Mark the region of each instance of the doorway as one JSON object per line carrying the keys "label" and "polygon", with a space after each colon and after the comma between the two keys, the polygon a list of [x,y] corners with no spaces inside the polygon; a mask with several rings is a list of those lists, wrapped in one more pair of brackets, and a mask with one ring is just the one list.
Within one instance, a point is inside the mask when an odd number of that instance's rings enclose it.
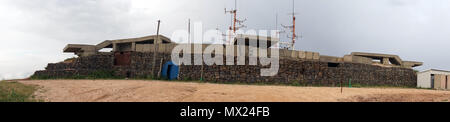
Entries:
{"label": "doorway", "polygon": [[117,66],[129,66],[131,62],[131,52],[115,52],[114,55],[114,65]]}
{"label": "doorway", "polygon": [[445,89],[448,89],[448,77],[450,76],[446,76],[445,85]]}
{"label": "doorway", "polygon": [[431,88],[434,88],[435,75],[433,74],[431,74]]}
{"label": "doorway", "polygon": [[163,65],[162,71],[161,69],[161,74],[162,78],[164,78],[170,80],[176,80],[178,78],[179,66],[178,66],[171,61],[168,62]]}

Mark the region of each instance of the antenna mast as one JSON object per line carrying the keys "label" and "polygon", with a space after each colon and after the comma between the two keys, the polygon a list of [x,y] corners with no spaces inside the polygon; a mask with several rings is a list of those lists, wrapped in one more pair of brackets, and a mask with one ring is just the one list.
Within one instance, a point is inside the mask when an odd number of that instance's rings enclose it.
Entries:
{"label": "antenna mast", "polygon": [[191,42],[191,20],[189,17],[188,22],[188,44],[192,43]]}
{"label": "antenna mast", "polygon": [[295,28],[296,30],[295,26],[296,28],[295,24],[296,25],[295,21],[296,23],[295,10],[295,0],[293,0],[293,13],[292,14],[293,18],[293,22],[292,35],[292,49],[295,50],[294,48],[297,35],[296,36]]}
{"label": "antenna mast", "polygon": [[[242,24],[246,21],[246,19],[242,20],[237,19],[237,0],[235,0],[235,8],[228,11],[227,10],[225,7],[225,14],[227,14],[228,13],[233,15],[232,26],[228,27],[230,28],[228,29],[233,31],[233,34],[228,35],[230,36],[235,35],[237,30],[239,30],[241,28],[245,28],[246,26]],[[239,27],[237,26],[238,24],[239,26]]]}
{"label": "antenna mast", "polygon": [[293,9],[292,16],[292,24],[291,26],[287,26],[281,25],[286,29],[290,29],[290,30],[292,34],[293,35],[289,36],[287,37],[292,39],[290,46],[290,48],[294,50],[295,43],[297,38],[296,30],[295,26],[296,28],[296,18],[295,13],[296,15],[295,10],[295,2],[296,1],[292,0],[292,4],[293,6],[292,11]]}

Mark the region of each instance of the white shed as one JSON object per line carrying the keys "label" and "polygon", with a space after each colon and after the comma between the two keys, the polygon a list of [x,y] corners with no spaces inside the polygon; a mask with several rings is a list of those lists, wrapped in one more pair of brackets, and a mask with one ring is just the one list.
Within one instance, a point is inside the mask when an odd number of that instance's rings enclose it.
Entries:
{"label": "white shed", "polygon": [[439,70],[435,69],[431,69],[421,72],[420,71],[417,75],[417,87],[420,88],[425,88],[442,89],[450,89],[450,71]]}

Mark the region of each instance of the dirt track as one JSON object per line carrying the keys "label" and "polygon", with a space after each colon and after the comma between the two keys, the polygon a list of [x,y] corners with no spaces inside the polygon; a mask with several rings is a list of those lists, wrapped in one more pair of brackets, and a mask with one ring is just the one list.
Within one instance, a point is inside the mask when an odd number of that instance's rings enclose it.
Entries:
{"label": "dirt track", "polygon": [[38,97],[46,101],[59,102],[254,102],[333,102],[344,101],[348,102],[369,101],[384,101],[388,102],[413,101],[441,102],[450,100],[450,91],[441,91],[417,89],[383,88],[344,88],[343,93],[340,92],[340,88],[334,87],[302,87],[280,86],[269,86],[237,85],[214,84],[204,83],[194,83],[159,81],[120,80],[45,80],[41,81],[38,80],[34,81],[19,81],[26,84],[32,84],[42,86],[41,90],[35,93]]}

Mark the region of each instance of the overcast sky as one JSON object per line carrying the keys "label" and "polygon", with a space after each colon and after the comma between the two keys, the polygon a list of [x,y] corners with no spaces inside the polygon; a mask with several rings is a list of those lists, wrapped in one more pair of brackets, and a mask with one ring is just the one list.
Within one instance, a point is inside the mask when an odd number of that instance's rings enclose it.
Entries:
{"label": "overcast sky", "polygon": [[[187,28],[187,19],[203,22],[204,30],[219,28],[226,29],[230,23],[230,16],[224,14],[224,8],[233,8],[234,0],[86,0],[0,0],[0,32],[1,36],[0,53],[0,79],[8,79],[29,77],[36,70],[43,70],[47,64],[61,61],[75,55],[61,53],[64,46],[69,43],[96,44],[104,40],[137,37],[156,34],[156,20],[161,19],[161,33],[170,37],[175,30]],[[397,54],[404,60],[422,61],[425,65],[415,69],[422,70],[432,68],[450,70],[450,6],[450,0],[296,0],[297,28],[298,33],[304,37],[296,42],[297,50],[303,50],[319,52],[323,55],[340,56],[354,52],[367,52]],[[247,29],[275,29],[276,23],[276,14],[278,14],[279,24],[289,25],[291,20],[289,14],[292,10],[292,0],[238,0],[238,15],[241,19],[246,18]]]}

